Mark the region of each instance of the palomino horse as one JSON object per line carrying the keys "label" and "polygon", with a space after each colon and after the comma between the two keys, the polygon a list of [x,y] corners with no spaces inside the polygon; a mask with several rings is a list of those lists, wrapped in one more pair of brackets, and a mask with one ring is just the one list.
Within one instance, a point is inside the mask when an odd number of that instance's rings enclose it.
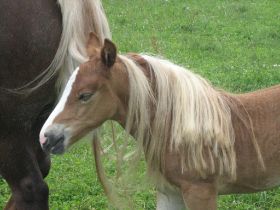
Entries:
{"label": "palomino horse", "polygon": [[[77,65],[87,59],[85,44],[89,31],[94,31],[102,37],[110,38],[110,33],[107,21],[100,0],[85,0],[81,1],[75,0],[33,0],[25,1],[19,0],[0,0],[0,7],[0,108],[0,175],[6,180],[12,191],[12,195],[5,209],[30,210],[48,210],[48,188],[43,179],[48,174],[50,167],[50,160],[48,155],[43,152],[37,139],[40,129],[54,106],[57,95],[55,83],[59,89],[63,88],[64,83]],[[23,90],[15,89],[24,86]]]}
{"label": "palomino horse", "polygon": [[90,131],[98,127],[105,121],[110,119],[118,122],[137,139],[144,152],[149,172],[157,180],[161,180],[157,184],[158,193],[157,208],[162,210],[179,209],[186,207],[193,210],[200,209],[212,210],[217,208],[217,198],[218,194],[247,193],[261,191],[277,186],[280,182],[280,108],[280,85],[250,93],[236,95],[217,90],[206,80],[188,70],[162,59],[146,55],[136,54],[118,55],[114,44],[107,39],[101,47],[97,35],[91,34],[87,49],[90,59],[75,70],[67,84],[61,99],[41,130],[40,142],[43,148],[54,153],[60,153]]}

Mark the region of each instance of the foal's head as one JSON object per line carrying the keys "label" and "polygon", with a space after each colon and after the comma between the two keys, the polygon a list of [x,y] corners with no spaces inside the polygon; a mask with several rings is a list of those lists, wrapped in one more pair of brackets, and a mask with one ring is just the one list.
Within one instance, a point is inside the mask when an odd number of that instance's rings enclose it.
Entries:
{"label": "foal's head", "polygon": [[87,45],[87,49],[89,57],[89,61],[79,66],[70,77],[62,96],[59,102],[42,128],[40,135],[40,142],[43,148],[55,154],[59,153],[63,153],[66,148],[85,135],[102,124],[105,120],[112,119],[122,121],[124,106],[123,102],[126,97],[126,91],[128,83],[123,70],[124,64],[118,59],[115,45],[110,41],[106,39],[102,47],[100,41],[96,35],[91,32]]}

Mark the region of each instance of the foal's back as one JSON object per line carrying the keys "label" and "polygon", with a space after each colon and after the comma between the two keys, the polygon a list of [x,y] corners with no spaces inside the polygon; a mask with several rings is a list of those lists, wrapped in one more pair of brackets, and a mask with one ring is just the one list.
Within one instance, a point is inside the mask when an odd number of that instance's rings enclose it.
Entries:
{"label": "foal's back", "polygon": [[237,115],[233,113],[232,117],[236,138],[235,143],[237,163],[237,180],[235,184],[230,186],[226,186],[222,185],[221,190],[222,193],[237,192],[252,192],[267,189],[276,186],[280,184],[280,85],[269,88],[249,93],[233,96],[239,101],[238,109],[243,110],[242,113],[245,117],[249,115],[251,119],[251,125],[265,165],[265,170],[262,166],[258,158],[257,152],[252,140],[254,137],[250,131],[246,128]]}

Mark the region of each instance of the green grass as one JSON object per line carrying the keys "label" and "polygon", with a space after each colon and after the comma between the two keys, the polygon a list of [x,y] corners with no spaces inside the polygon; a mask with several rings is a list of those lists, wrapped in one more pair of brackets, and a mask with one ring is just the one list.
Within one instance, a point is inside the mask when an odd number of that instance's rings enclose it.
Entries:
{"label": "green grass", "polygon": [[[246,92],[280,83],[280,1],[276,0],[155,0],[104,0],[103,2],[111,27],[114,41],[121,52],[144,52],[161,55],[198,73],[209,80],[216,86],[232,92]],[[47,179],[50,189],[50,209],[110,209],[95,173],[90,147],[87,143],[82,143],[63,156],[52,158],[52,169]],[[280,209],[280,189],[246,195],[220,196],[219,201],[219,209],[259,210],[268,209]],[[138,209],[155,209],[155,192],[152,188],[148,190],[138,192],[134,197]],[[0,179],[0,210],[8,199],[9,191],[4,181]],[[113,165],[107,161],[106,166],[110,174],[114,174]]]}

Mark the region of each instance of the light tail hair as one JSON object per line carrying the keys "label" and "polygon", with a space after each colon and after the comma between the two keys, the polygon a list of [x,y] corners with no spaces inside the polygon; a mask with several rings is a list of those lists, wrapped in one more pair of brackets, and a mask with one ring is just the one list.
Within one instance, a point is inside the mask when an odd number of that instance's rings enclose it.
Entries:
{"label": "light tail hair", "polygon": [[[93,134],[92,145],[93,154],[95,163],[96,173],[104,192],[108,199],[109,203],[117,209],[135,209],[133,202],[127,198],[131,196],[131,192],[135,192],[139,189],[133,184],[133,189],[129,184],[134,183],[134,169],[132,172],[129,167],[126,172],[120,164],[124,164],[125,161],[131,161],[129,160],[125,160],[124,154],[116,143],[117,139],[114,133],[114,126],[113,122],[110,122],[113,134],[112,136],[113,140],[113,146],[108,152],[113,152],[112,149],[115,150],[116,160],[116,173],[114,177],[106,175],[106,171],[102,159],[109,158],[110,154],[106,154],[102,147],[100,142],[106,139],[100,139],[99,130],[95,130]],[[137,160],[135,159],[132,161],[139,163],[141,156],[137,155]],[[126,142],[129,139],[125,139]],[[131,180],[133,177],[133,182]],[[127,137],[121,136],[125,138]]]}
{"label": "light tail hair", "polygon": [[119,202],[118,201],[119,199],[115,190],[106,176],[105,172],[101,158],[101,149],[99,137],[97,131],[95,131],[93,135],[92,144],[93,155],[94,157],[96,170],[97,176],[109,201],[115,206],[117,206]]}
{"label": "light tail hair", "polygon": [[84,62],[87,60],[86,43],[88,36],[91,31],[95,32],[100,38],[101,41],[107,38],[111,39],[111,35],[108,22],[102,5],[101,0],[58,0],[62,14],[62,20],[63,28],[58,49],[52,62],[47,69],[46,69],[33,80],[22,87],[15,90],[15,92],[29,93],[37,89],[43,85],[56,75],[58,75],[57,84],[56,82],[58,93],[65,87],[67,81],[72,73],[79,64]]}

